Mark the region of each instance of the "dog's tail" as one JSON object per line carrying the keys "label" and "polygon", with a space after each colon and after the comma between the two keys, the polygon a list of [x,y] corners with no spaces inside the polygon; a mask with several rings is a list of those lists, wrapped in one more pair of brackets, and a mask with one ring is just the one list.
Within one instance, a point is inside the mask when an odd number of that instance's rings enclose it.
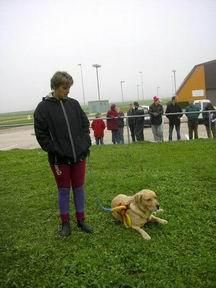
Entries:
{"label": "dog's tail", "polygon": [[121,211],[123,208],[123,210],[127,209],[127,206],[123,205],[117,206],[113,208],[109,207],[107,207],[103,206],[103,204],[101,200],[97,197],[96,199],[97,201],[98,206],[104,211],[107,212]]}

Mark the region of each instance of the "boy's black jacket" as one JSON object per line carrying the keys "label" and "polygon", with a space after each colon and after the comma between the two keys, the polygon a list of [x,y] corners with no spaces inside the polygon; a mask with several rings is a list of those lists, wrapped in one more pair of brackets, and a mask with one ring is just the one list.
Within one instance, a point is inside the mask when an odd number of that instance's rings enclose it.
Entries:
{"label": "boy's black jacket", "polygon": [[49,162],[52,164],[58,164],[75,163],[85,158],[89,152],[89,148],[91,145],[91,140],[89,134],[89,121],[86,115],[82,109],[78,101],[72,98],[66,97],[61,101],[51,95],[43,98],[43,99],[38,105],[34,113],[34,126],[36,137],[42,149],[48,153]]}

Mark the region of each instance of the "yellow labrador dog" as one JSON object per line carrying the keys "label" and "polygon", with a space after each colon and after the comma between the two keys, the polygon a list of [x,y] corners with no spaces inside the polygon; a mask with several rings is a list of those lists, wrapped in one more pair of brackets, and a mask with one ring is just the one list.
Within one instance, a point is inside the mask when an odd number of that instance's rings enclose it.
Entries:
{"label": "yellow labrador dog", "polygon": [[[146,240],[150,240],[151,238],[141,227],[148,222],[157,222],[161,224],[165,224],[169,223],[166,220],[159,218],[151,213],[155,212],[159,210],[159,204],[155,192],[147,189],[144,189],[132,196],[127,196],[123,194],[119,194],[113,199],[111,204],[112,208],[120,206],[126,206],[125,212],[129,216],[130,222],[130,227],[138,231],[142,236]],[[118,211],[113,211],[112,214],[114,218],[122,222],[123,222],[122,212]]]}

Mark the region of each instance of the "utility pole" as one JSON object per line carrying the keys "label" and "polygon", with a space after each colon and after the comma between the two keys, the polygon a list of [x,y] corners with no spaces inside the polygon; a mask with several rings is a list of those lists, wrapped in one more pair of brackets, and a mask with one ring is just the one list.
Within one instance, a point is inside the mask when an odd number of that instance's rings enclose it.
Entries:
{"label": "utility pole", "polygon": [[172,70],[174,79],[174,87],[175,97],[176,95],[176,70]]}
{"label": "utility pole", "polygon": [[102,67],[100,66],[102,65],[96,64],[91,65],[95,68],[96,68],[96,72],[97,84],[98,97],[99,103],[101,99],[100,98],[100,90],[99,83],[98,72],[98,68]]}
{"label": "utility pole", "polygon": [[121,90],[122,102],[124,102],[123,89],[123,83],[125,83],[125,81],[121,80],[120,82]]}
{"label": "utility pole", "polygon": [[77,64],[80,66],[81,78],[82,88],[83,98],[84,106],[85,104],[85,95],[84,86],[83,75],[82,68],[82,64]]}
{"label": "utility pole", "polygon": [[139,86],[141,85],[137,84],[136,87],[137,85],[137,98],[139,102]]}
{"label": "utility pole", "polygon": [[143,72],[140,71],[139,74],[140,72],[141,80],[141,88],[142,90],[141,89],[142,93],[142,98],[144,101],[144,93],[143,80]]}

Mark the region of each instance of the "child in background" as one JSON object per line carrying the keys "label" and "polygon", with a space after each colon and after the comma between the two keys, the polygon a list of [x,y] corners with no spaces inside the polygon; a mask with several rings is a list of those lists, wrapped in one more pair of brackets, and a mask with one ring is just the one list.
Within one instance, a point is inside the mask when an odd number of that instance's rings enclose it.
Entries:
{"label": "child in background", "polygon": [[100,113],[96,113],[96,116],[95,114],[96,119],[94,119],[91,125],[92,130],[93,128],[95,140],[96,141],[96,145],[102,144],[100,145],[103,145],[104,144],[103,139],[104,135],[105,123],[100,117],[101,117],[101,114]]}

